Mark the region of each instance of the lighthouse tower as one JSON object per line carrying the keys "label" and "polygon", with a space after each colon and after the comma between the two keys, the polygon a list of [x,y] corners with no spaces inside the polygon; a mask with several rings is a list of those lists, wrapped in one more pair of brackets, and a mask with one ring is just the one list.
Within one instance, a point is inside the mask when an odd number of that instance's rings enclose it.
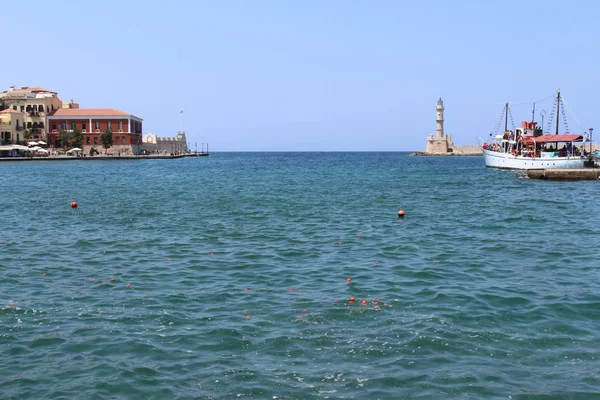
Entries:
{"label": "lighthouse tower", "polygon": [[433,155],[441,155],[451,153],[454,151],[454,147],[451,136],[444,133],[444,112],[445,108],[441,97],[437,100],[436,111],[436,130],[435,134],[431,133],[428,138],[427,141],[425,153]]}
{"label": "lighthouse tower", "polygon": [[436,137],[441,139],[444,135],[443,123],[444,121],[444,107],[442,99],[440,97],[437,102],[436,113]]}

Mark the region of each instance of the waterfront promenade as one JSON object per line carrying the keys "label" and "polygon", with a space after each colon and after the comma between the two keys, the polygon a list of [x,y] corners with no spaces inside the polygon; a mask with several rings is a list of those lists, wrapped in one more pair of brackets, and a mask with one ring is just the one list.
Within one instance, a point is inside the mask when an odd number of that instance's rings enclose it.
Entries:
{"label": "waterfront promenade", "polygon": [[160,154],[140,155],[110,155],[88,156],[69,156],[65,155],[53,156],[31,157],[0,157],[0,162],[34,161],[86,161],[109,160],[137,160],[160,159],[174,159],[188,157],[198,157],[207,156],[210,154],[205,152],[203,153],[189,153],[173,155]]}

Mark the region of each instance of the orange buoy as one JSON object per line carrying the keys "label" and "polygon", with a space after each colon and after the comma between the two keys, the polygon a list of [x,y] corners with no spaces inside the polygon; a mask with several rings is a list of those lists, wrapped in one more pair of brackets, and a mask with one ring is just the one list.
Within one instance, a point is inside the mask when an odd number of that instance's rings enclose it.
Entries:
{"label": "orange buoy", "polygon": [[399,218],[404,218],[405,214],[405,213],[403,209],[400,209],[397,214]]}
{"label": "orange buoy", "polygon": [[77,208],[78,206],[77,202],[71,202],[71,207],[73,208]]}

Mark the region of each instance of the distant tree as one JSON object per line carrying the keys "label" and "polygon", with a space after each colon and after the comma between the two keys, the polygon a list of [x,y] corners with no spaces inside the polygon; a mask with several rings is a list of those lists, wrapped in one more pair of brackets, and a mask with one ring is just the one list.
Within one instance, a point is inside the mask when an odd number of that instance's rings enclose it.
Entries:
{"label": "distant tree", "polygon": [[59,132],[58,137],[59,142],[57,143],[57,147],[61,147],[65,150],[70,144],[69,137],[70,139],[70,133],[63,129],[62,128]]}
{"label": "distant tree", "polygon": [[113,143],[112,131],[109,127],[101,134],[101,138],[102,146],[105,150],[105,154],[107,150],[107,149],[111,147]]}
{"label": "distant tree", "polygon": [[83,135],[82,131],[78,129],[75,129],[70,132],[69,133],[69,146],[73,148],[73,147],[82,148],[83,140]]}

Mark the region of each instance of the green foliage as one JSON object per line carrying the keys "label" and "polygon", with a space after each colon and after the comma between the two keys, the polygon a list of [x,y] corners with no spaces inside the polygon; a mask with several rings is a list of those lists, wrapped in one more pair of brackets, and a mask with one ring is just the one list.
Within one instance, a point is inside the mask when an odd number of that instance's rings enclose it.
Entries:
{"label": "green foliage", "polygon": [[83,134],[81,130],[77,129],[71,131],[67,131],[63,129],[59,133],[60,146],[63,148],[72,148],[76,147],[81,148],[83,143]]}
{"label": "green foliage", "polygon": [[58,135],[59,143],[58,145],[63,148],[67,148],[69,145],[69,132],[63,129],[61,129]]}
{"label": "green foliage", "polygon": [[112,130],[108,127],[101,135],[102,148],[107,149],[111,147],[113,143]]}
{"label": "green foliage", "polygon": [[70,147],[75,147],[82,148],[83,140],[83,134],[81,130],[77,129],[76,129],[71,132],[70,133],[69,141]]}

